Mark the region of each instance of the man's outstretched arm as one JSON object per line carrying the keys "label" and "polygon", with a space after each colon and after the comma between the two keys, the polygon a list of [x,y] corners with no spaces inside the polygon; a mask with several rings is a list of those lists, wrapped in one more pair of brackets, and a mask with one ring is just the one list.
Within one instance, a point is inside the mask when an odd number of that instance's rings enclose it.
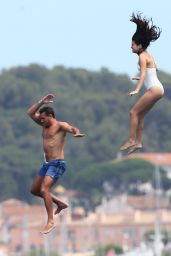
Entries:
{"label": "man's outstretched arm", "polygon": [[66,122],[60,122],[61,128],[65,131],[73,134],[74,137],[83,137],[86,135],[79,132],[81,131],[77,128],[73,126],[72,126]]}
{"label": "man's outstretched arm", "polygon": [[39,115],[39,113],[37,112],[40,107],[44,104],[47,104],[53,102],[53,100],[54,96],[51,94],[49,94],[45,96],[40,100],[36,103],[31,106],[27,111],[27,113],[30,117],[31,118],[37,123],[40,124]]}

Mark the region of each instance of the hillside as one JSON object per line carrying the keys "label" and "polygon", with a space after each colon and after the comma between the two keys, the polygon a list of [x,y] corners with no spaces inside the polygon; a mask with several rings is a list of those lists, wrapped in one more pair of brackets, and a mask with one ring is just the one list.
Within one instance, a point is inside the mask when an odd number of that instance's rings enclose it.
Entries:
{"label": "hillside", "polygon": [[[68,163],[68,168],[64,179],[60,181],[68,188],[82,189],[87,179],[91,179],[91,172],[86,173],[86,169],[91,169],[91,166],[109,161],[115,157],[121,144],[126,138],[128,134],[129,124],[129,110],[136,98],[128,97],[127,93],[134,85],[127,75],[118,75],[104,68],[96,72],[80,69],[66,68],[62,66],[57,66],[51,69],[34,64],[26,67],[18,67],[2,71],[0,77],[0,86],[1,90],[0,99],[0,118],[1,122],[0,131],[0,139],[1,143],[0,152],[0,157],[1,177],[0,184],[1,188],[0,201],[12,196],[21,199],[31,201],[32,197],[29,193],[31,181],[33,177],[39,168],[43,158],[43,154],[41,146],[41,128],[32,122],[26,114],[27,108],[36,101],[49,92],[55,94],[56,98],[53,104],[58,119],[66,121],[80,128],[87,136],[83,139],[76,139],[69,135],[66,145],[66,159]],[[152,151],[161,152],[170,151],[171,145],[171,134],[170,130],[171,124],[171,75],[161,72],[159,76],[165,87],[165,97],[160,101],[146,118],[144,134],[144,150],[148,152]],[[84,178],[77,179],[84,169]],[[103,179],[108,179],[108,172]]]}

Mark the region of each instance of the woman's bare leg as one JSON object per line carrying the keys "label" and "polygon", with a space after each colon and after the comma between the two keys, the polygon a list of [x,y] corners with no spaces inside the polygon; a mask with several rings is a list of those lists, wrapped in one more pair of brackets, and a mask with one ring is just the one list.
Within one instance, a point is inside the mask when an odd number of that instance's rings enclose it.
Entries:
{"label": "woman's bare leg", "polygon": [[136,144],[141,145],[142,145],[142,136],[144,125],[144,117],[145,116],[141,117],[140,116],[139,121],[136,134]]}
{"label": "woman's bare leg", "polygon": [[[122,146],[121,146],[120,150],[126,150],[133,146],[137,143],[137,137],[140,139],[142,138],[142,128],[140,132],[139,124],[140,125],[142,125],[140,120],[141,116],[145,116],[145,114],[149,112],[149,111],[153,106],[163,95],[160,89],[155,87],[151,90],[149,90],[142,95],[130,112],[130,117],[131,121],[129,137],[126,143]],[[139,135],[137,136],[137,130],[139,133]]]}
{"label": "woman's bare leg", "polygon": [[136,140],[135,144],[131,147],[130,148],[128,152],[128,154],[130,154],[142,148],[143,147],[142,144],[142,134],[144,126],[144,117],[140,117],[139,119],[136,135]]}

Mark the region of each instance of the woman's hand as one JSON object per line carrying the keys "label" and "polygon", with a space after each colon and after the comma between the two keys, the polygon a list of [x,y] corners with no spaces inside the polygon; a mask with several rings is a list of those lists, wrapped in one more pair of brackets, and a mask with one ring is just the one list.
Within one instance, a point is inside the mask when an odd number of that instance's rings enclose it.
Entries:
{"label": "woman's hand", "polygon": [[140,80],[140,77],[132,77],[131,80],[136,80],[136,81]]}
{"label": "woman's hand", "polygon": [[137,90],[135,90],[128,93],[129,96],[133,96],[137,94],[138,94],[139,91]]}

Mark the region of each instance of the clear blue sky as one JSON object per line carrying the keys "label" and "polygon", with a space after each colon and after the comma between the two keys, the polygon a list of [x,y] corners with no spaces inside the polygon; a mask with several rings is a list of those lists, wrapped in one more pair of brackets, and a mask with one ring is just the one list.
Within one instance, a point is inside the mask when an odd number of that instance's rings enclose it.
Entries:
{"label": "clear blue sky", "polygon": [[133,11],[141,11],[148,17],[152,17],[155,24],[162,28],[162,33],[160,38],[150,46],[149,50],[154,56],[160,69],[165,71],[171,73],[170,57],[171,33],[170,27],[171,21],[171,0],[145,0],[141,1],[135,0],[40,0],[0,0],[0,31],[1,35],[0,48],[0,69],[21,65],[27,65],[31,63],[36,63],[44,65],[50,68],[56,65],[63,65],[67,67],[82,67],[91,70],[98,70],[102,67],[106,67],[117,73],[126,73],[133,76],[136,72],[137,56],[131,52],[130,46],[132,34],[134,33],[136,26],[129,21],[130,16]]}

